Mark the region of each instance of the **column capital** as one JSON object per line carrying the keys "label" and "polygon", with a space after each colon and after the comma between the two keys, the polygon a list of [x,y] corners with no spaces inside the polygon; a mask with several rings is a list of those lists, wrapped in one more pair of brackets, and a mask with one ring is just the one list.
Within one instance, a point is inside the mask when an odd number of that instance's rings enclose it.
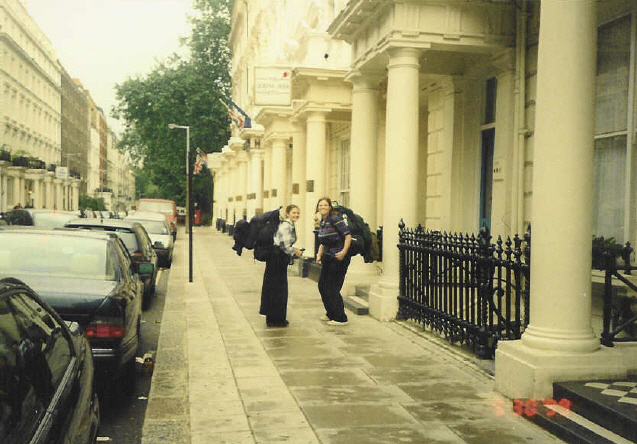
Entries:
{"label": "column capital", "polygon": [[239,164],[243,164],[247,163],[248,159],[248,155],[246,151],[239,151],[237,154],[237,161]]}
{"label": "column capital", "polygon": [[387,52],[389,56],[389,60],[387,66],[388,70],[404,67],[412,67],[420,69],[419,57],[422,53],[422,49],[407,47],[396,47],[394,48],[390,48]]}
{"label": "column capital", "polygon": [[378,90],[380,82],[381,82],[384,76],[379,72],[364,71],[358,70],[353,70],[348,73],[345,78],[345,81],[352,83],[354,91],[355,92],[358,90]]}
{"label": "column capital", "polygon": [[307,112],[307,119],[306,119],[308,123],[313,122],[325,122],[329,111],[328,110],[312,109],[308,109]]}
{"label": "column capital", "polygon": [[264,149],[260,148],[258,149],[251,149],[249,153],[250,157],[252,158],[259,159],[263,159],[264,153]]}

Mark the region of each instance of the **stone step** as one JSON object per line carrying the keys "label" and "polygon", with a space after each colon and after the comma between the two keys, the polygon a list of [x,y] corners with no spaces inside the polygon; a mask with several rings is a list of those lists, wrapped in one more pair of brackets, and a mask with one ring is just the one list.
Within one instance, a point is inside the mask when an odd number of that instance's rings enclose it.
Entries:
{"label": "stone step", "polygon": [[366,301],[370,300],[369,299],[369,296],[370,286],[366,285],[357,285],[355,295]]}
{"label": "stone step", "polygon": [[633,377],[620,380],[573,381],[567,382],[557,382],[553,384],[553,399],[535,401],[521,400],[517,402],[517,409],[519,413],[567,442],[588,443],[594,444],[603,443],[627,444],[637,442],[637,393],[631,393],[631,390],[637,389],[637,378]]}
{"label": "stone step", "polygon": [[369,309],[367,301],[357,296],[346,296],[344,301],[345,308],[357,315],[369,315]]}

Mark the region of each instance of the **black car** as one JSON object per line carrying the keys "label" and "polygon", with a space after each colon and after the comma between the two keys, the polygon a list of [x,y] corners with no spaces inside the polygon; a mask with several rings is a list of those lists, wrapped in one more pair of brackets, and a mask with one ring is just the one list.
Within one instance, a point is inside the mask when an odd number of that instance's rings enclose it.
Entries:
{"label": "black car", "polygon": [[16,277],[31,287],[65,320],[79,323],[84,329],[91,345],[93,358],[100,375],[103,371],[110,381],[117,377],[126,386],[133,386],[135,379],[135,359],[139,343],[141,316],[142,284],[134,270],[142,274],[153,274],[152,265],[144,264],[136,270],[120,238],[113,233],[98,233],[79,230],[57,229],[40,229],[33,227],[0,227],[0,277]]}
{"label": "black car", "polygon": [[52,443],[91,444],[95,442],[99,420],[99,406],[93,383],[94,371],[90,346],[78,323],[65,323],[32,289],[17,279],[8,278],[0,280],[0,442],[17,444]]}
{"label": "black car", "polygon": [[68,228],[79,228],[87,230],[113,232],[119,236],[128,250],[134,264],[137,266],[144,263],[153,265],[153,274],[140,276],[144,284],[144,307],[148,306],[155,293],[156,279],[158,267],[158,258],[148,234],[144,228],[140,223],[116,219],[102,219],[96,218],[92,219],[82,218],[78,218],[70,221],[64,225]]}

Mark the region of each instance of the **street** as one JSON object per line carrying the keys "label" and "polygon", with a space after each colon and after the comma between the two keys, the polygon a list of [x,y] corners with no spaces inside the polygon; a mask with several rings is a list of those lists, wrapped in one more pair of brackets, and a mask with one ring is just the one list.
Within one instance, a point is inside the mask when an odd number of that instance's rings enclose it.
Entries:
{"label": "street", "polygon": [[[138,363],[136,367],[137,371],[135,391],[129,398],[118,403],[110,401],[102,389],[98,391],[101,413],[101,421],[98,433],[98,442],[107,442],[127,444],[140,443],[149,392],[151,384],[151,376],[143,374],[141,370],[142,364]],[[157,276],[156,295],[149,308],[142,313],[141,336],[141,343],[137,356],[141,358],[145,353],[152,352],[154,356],[157,346],[160,331],[164,305],[167,293],[167,286],[170,270],[166,269],[161,269]]]}

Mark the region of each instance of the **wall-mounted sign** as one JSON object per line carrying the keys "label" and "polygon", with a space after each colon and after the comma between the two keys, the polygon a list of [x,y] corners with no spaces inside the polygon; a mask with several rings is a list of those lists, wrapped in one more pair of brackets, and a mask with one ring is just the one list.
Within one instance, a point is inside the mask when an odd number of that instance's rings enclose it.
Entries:
{"label": "wall-mounted sign", "polygon": [[291,70],[282,68],[276,68],[254,67],[254,101],[255,105],[264,106],[272,105],[276,106],[287,105],[291,105]]}
{"label": "wall-mounted sign", "polygon": [[64,166],[57,166],[55,170],[55,175],[57,179],[61,179],[65,180],[69,178],[69,176],[68,167]]}

